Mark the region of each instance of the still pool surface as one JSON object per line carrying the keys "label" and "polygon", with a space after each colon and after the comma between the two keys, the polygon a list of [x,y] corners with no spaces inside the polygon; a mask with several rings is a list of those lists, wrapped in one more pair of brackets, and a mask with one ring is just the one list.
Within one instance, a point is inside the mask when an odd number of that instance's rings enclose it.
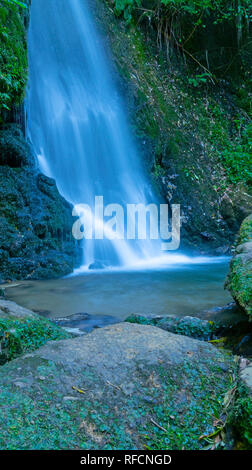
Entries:
{"label": "still pool surface", "polygon": [[8,298],[27,308],[42,312],[45,316],[53,318],[83,312],[93,315],[112,315],[123,321],[131,313],[170,315],[174,314],[179,316],[192,315],[201,316],[201,312],[207,309],[224,305],[233,300],[228,292],[224,290],[224,283],[228,268],[228,259],[197,264],[183,264],[149,270],[121,271],[91,271],[74,276],[56,280],[34,281],[23,281],[7,289]]}

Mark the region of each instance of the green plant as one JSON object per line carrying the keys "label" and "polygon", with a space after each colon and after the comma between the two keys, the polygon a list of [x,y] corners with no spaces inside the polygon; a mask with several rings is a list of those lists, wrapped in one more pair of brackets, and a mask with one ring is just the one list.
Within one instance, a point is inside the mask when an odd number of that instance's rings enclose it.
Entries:
{"label": "green plant", "polygon": [[13,105],[21,103],[23,99],[27,78],[27,56],[26,33],[24,25],[24,19],[19,9],[20,5],[15,2],[4,0],[0,0],[0,67],[1,71],[0,76],[0,120],[3,120],[3,111],[10,110]]}
{"label": "green plant", "polygon": [[198,75],[200,74],[193,76],[195,77],[189,77],[188,79],[188,83],[193,86],[195,87],[199,87],[199,86],[208,82],[208,81],[211,77],[211,75],[207,73],[205,73]]}
{"label": "green plant", "polygon": [[231,182],[235,183],[239,181],[242,181],[246,183],[252,183],[252,125],[251,121],[247,126],[245,126],[242,130],[240,126],[241,125],[240,121],[236,121],[239,127],[237,130],[237,137],[234,142],[230,142],[225,149],[222,154],[227,174]]}
{"label": "green plant", "polygon": [[236,435],[236,437],[241,447],[247,449],[252,449],[252,400],[251,395],[248,390],[246,386],[240,383],[237,387],[235,394],[235,399],[233,407],[232,407],[228,421],[228,424],[231,425]]}
{"label": "green plant", "polygon": [[124,18],[127,22],[130,22],[132,19],[132,14],[135,8],[139,7],[141,4],[141,0],[115,0],[115,11],[116,15],[121,16],[119,15],[123,14]]}
{"label": "green plant", "polygon": [[165,170],[159,163],[155,163],[153,171],[154,176],[157,178],[164,177],[166,174]]}
{"label": "green plant", "polygon": [[187,168],[183,168],[183,172],[185,173],[186,177],[190,177],[192,181],[199,181],[200,178],[199,177],[195,172],[193,169]]}
{"label": "green plant", "polygon": [[[191,16],[193,20],[193,26],[192,35],[198,27],[206,28],[204,21],[204,13],[206,16],[210,13],[215,16],[215,24],[225,21],[232,21],[239,16],[240,17],[250,18],[251,12],[250,0],[242,0],[238,2],[227,0],[152,0],[147,3],[148,7],[145,7],[145,0],[112,0],[114,5],[115,13],[119,15],[123,14],[126,19],[131,19],[138,10],[141,14],[148,13],[152,18],[157,15],[162,16],[167,16],[172,15],[174,18],[177,14],[181,17],[184,15]],[[238,24],[237,27],[242,28],[243,24]]]}

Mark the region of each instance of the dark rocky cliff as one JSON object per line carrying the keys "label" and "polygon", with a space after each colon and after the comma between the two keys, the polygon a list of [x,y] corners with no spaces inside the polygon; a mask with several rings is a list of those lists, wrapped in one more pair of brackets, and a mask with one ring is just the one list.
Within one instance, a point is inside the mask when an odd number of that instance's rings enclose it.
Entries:
{"label": "dark rocky cliff", "polygon": [[78,250],[72,235],[72,226],[74,219],[72,215],[72,207],[58,192],[55,181],[41,174],[36,165],[36,161],[30,145],[25,139],[20,126],[14,124],[4,125],[0,131],[0,274],[0,278],[5,279],[47,278],[65,275],[72,271],[77,262]]}

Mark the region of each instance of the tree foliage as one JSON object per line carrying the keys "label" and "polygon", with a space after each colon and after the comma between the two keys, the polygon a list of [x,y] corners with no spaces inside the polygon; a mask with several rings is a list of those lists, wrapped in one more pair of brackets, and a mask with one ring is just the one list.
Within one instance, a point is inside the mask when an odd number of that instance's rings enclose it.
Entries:
{"label": "tree foliage", "polygon": [[198,17],[202,12],[214,14],[216,15],[216,21],[231,20],[240,16],[244,16],[248,19],[251,18],[251,4],[250,0],[113,0],[116,14],[120,15],[123,14],[126,20],[130,20],[132,16],[137,10],[141,11],[145,14],[150,13],[154,14],[162,9],[162,15],[190,15],[193,17]]}
{"label": "tree foliage", "polygon": [[8,112],[13,105],[21,102],[23,98],[27,77],[27,54],[26,33],[24,25],[24,19],[21,13],[24,12],[19,7],[20,2],[16,2],[8,0],[0,0],[0,81],[0,114],[3,119],[3,112]]}
{"label": "tree foliage", "polygon": [[24,3],[17,0],[3,0],[7,3],[16,5],[21,7],[22,8],[27,8],[27,5]]}
{"label": "tree foliage", "polygon": [[246,62],[249,53],[249,60],[251,60],[251,46],[252,42],[249,37],[249,28],[252,17],[252,5],[250,0],[112,0],[114,7],[115,14],[123,17],[129,23],[135,20],[139,23],[144,23],[156,30],[159,47],[165,46],[169,58],[175,50],[180,51],[184,57],[195,63],[205,73],[209,73],[210,69],[223,70],[227,68],[237,67],[237,63]]}

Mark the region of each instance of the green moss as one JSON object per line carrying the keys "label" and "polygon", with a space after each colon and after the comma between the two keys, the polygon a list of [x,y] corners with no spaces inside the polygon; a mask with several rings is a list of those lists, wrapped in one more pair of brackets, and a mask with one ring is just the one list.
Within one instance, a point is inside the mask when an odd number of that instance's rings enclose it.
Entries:
{"label": "green moss", "polygon": [[231,263],[230,272],[228,278],[228,283],[227,285],[233,296],[240,306],[244,308],[251,317],[252,314],[252,308],[251,304],[252,296],[252,277],[251,264],[244,263],[241,257],[237,256]]}
{"label": "green moss", "polygon": [[145,325],[151,325],[156,326],[156,322],[155,319],[152,320],[146,317],[139,315],[131,315],[125,319],[125,322],[131,323],[135,323]]}
{"label": "green moss", "polygon": [[251,121],[246,120],[246,121],[238,119],[238,120],[234,122],[234,127],[236,132],[236,136],[233,140],[229,139],[226,143],[225,148],[221,154],[221,157],[225,166],[229,180],[234,183],[241,181],[248,183],[252,183],[252,174],[251,170],[252,164],[252,126]]}
{"label": "green moss", "polygon": [[249,216],[243,221],[237,238],[235,255],[230,264],[230,270],[226,282],[226,286],[230,291],[233,297],[252,319],[252,262],[250,253],[245,249],[240,254],[241,246],[244,244],[252,241],[252,216]]}
{"label": "green moss", "polygon": [[236,243],[236,247],[237,246],[250,241],[252,240],[252,216],[248,216],[243,222],[240,229]]}
{"label": "green moss", "polygon": [[183,323],[183,321],[179,324],[176,330],[176,334],[187,335],[185,336],[200,338],[209,339],[213,336],[212,335],[216,328],[212,322],[208,322],[208,324],[205,324],[199,320],[198,322],[193,323]]}
{"label": "green moss", "polygon": [[50,340],[56,340],[65,339],[71,337],[68,333],[51,322],[41,317],[36,318],[14,319],[6,319],[0,318],[0,364],[13,359],[26,352],[35,350]]}
{"label": "green moss", "polygon": [[0,67],[1,71],[0,78],[0,116],[2,120],[4,110],[9,110],[13,105],[21,103],[23,99],[27,77],[27,47],[26,34],[24,22],[23,10],[15,5],[7,2],[4,0],[0,0]]}

